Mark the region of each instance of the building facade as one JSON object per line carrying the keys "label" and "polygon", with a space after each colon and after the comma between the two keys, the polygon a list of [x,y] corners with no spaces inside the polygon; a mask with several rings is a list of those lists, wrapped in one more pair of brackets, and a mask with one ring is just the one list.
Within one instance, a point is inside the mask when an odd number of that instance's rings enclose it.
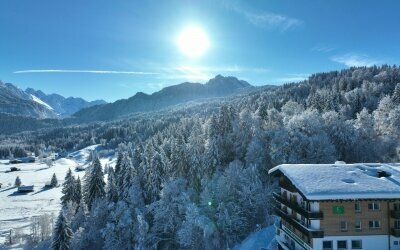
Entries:
{"label": "building facade", "polygon": [[350,164],[338,163],[336,164],[299,165],[293,164],[284,164],[271,169],[269,173],[279,178],[279,191],[274,193],[275,205],[275,213],[281,218],[277,226],[277,233],[276,238],[279,244],[280,249],[300,250],[304,249],[333,250],[358,249],[371,250],[400,250],[400,164]]}

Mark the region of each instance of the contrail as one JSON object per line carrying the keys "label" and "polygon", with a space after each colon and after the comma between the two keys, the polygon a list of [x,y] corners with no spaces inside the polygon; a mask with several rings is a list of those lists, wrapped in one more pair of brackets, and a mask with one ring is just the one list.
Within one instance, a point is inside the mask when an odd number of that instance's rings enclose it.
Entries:
{"label": "contrail", "polygon": [[140,75],[154,75],[159,73],[152,72],[132,71],[119,71],[99,70],[75,70],[55,69],[41,69],[39,70],[23,70],[12,72],[16,74],[29,73],[82,73],[101,74],[121,74]]}

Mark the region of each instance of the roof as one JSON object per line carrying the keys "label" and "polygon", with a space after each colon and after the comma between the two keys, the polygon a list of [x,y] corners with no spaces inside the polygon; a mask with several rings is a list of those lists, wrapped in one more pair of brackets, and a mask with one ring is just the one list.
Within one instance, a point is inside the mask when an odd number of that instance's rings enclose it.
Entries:
{"label": "roof", "polygon": [[24,191],[33,190],[34,188],[34,186],[32,185],[30,186],[22,186],[18,187],[18,191]]}
{"label": "roof", "polygon": [[271,169],[268,173],[271,174],[279,172],[286,176],[299,191],[309,200],[326,200],[349,199],[400,199],[400,163],[368,163],[346,164],[342,162],[338,162],[334,164],[282,164]]}

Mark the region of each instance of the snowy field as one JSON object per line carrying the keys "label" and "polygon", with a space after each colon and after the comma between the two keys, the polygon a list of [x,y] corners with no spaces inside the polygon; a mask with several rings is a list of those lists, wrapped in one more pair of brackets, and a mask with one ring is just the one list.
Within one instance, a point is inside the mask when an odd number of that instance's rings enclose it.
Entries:
{"label": "snowy field", "polygon": [[[0,190],[0,249],[2,248],[10,229],[18,230],[25,233],[29,233],[29,226],[32,218],[47,213],[54,213],[56,216],[60,208],[61,186],[67,171],[70,167],[75,177],[80,176],[81,180],[85,172],[83,171],[78,172],[74,169],[78,166],[88,167],[87,159],[91,151],[96,149],[99,145],[94,145],[70,154],[73,158],[62,158],[55,161],[53,166],[49,168],[45,164],[38,161],[34,163],[28,163],[9,165],[7,161],[0,161],[0,183],[2,183]],[[34,185],[34,192],[23,194],[19,194],[14,186],[14,183],[17,176],[19,176],[23,185]],[[60,185],[56,188],[48,189],[44,188],[45,184],[50,181],[54,172]],[[106,158],[101,158],[102,167],[106,164],[114,165],[114,159]],[[12,172],[6,172],[13,166],[20,168],[20,171]]]}

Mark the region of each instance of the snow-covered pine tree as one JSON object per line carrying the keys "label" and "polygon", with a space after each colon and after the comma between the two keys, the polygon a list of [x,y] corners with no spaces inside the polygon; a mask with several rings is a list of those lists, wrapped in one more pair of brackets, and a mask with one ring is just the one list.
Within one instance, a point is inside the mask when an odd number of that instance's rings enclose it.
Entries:
{"label": "snow-covered pine tree", "polygon": [[63,211],[61,210],[58,217],[54,230],[52,244],[52,246],[51,246],[53,250],[69,250],[70,248],[70,243],[72,235],[72,231],[68,222],[64,215]]}
{"label": "snow-covered pine tree", "polygon": [[179,135],[177,139],[175,141],[172,146],[171,153],[171,162],[173,171],[175,176],[186,176],[188,172],[189,168],[189,163],[187,158],[186,149],[186,144],[184,139],[183,136]]}
{"label": "snow-covered pine tree", "polygon": [[117,162],[116,164],[114,173],[116,185],[119,191],[121,191],[123,186],[124,177],[126,168],[125,164],[127,164],[127,159],[126,161],[127,155],[128,154],[121,152],[119,152],[118,155]]}
{"label": "snow-covered pine tree", "polygon": [[88,174],[87,178],[85,180],[85,195],[84,193],[85,200],[89,210],[91,210],[93,202],[97,199],[99,198],[103,198],[105,195],[105,185],[104,176],[99,158],[96,154],[93,154],[93,160],[91,168],[91,170]]}
{"label": "snow-covered pine tree", "polygon": [[71,169],[69,169],[67,173],[63,185],[62,183],[63,188],[62,189],[62,193],[61,202],[64,207],[69,201],[74,201],[75,185],[75,179],[72,173]]}
{"label": "snow-covered pine tree", "polygon": [[76,204],[79,204],[81,202],[82,198],[82,190],[80,177],[78,175],[78,177],[75,182],[75,186],[74,191],[73,199]]}
{"label": "snow-covered pine tree", "polygon": [[110,167],[108,173],[107,180],[107,184],[106,195],[108,199],[111,202],[115,202],[115,204],[118,200],[118,190],[116,185],[114,169]]}
{"label": "snow-covered pine tree", "polygon": [[148,162],[145,169],[144,170],[144,194],[146,202],[150,203],[158,199],[158,196],[161,189],[161,187],[163,180],[163,174],[162,176],[163,170],[163,163],[160,154],[154,151],[149,154],[153,157],[152,158],[147,160]]}
{"label": "snow-covered pine tree", "polygon": [[55,174],[54,172],[50,183],[51,187],[57,187],[58,183],[58,180]]}
{"label": "snow-covered pine tree", "polygon": [[121,151],[120,150],[117,154],[117,161],[115,167],[115,176],[118,177],[120,173],[121,169],[122,159],[123,159],[123,155]]}
{"label": "snow-covered pine tree", "polygon": [[71,223],[71,227],[74,233],[75,232],[79,229],[79,228],[84,226],[84,224],[86,221],[86,215],[87,211],[85,204],[83,200],[81,200],[78,204],[77,211],[74,217],[72,218]]}
{"label": "snow-covered pine tree", "polygon": [[127,153],[124,153],[121,161],[120,170],[118,176],[115,173],[114,177],[116,188],[116,190],[118,194],[118,198],[121,200],[126,198],[128,194],[128,191],[132,182],[133,177],[136,175],[135,169],[133,168],[131,159]]}
{"label": "snow-covered pine tree", "polygon": [[400,83],[396,83],[398,84],[396,85],[392,96],[392,100],[393,104],[398,105],[400,105]]}
{"label": "snow-covered pine tree", "polygon": [[21,186],[22,183],[18,175],[15,180],[15,182],[14,186],[18,187]]}

